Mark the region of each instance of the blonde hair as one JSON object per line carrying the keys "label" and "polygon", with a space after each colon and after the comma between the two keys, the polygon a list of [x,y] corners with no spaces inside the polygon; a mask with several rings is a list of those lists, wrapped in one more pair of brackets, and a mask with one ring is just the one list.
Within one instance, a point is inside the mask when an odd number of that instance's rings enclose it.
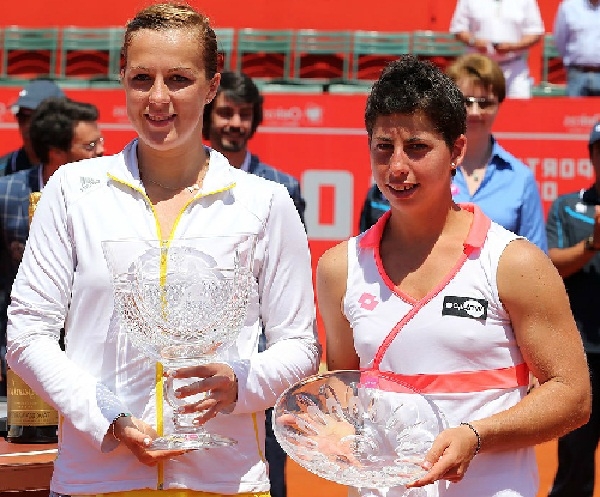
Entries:
{"label": "blonde hair", "polygon": [[469,53],[458,58],[447,68],[446,73],[455,83],[462,79],[468,79],[473,80],[481,84],[485,88],[492,91],[500,103],[505,99],[506,93],[506,84],[504,75],[499,65],[493,60],[483,54],[475,53]]}
{"label": "blonde hair", "polygon": [[127,60],[127,52],[131,44],[134,34],[138,31],[145,29],[156,31],[175,29],[185,29],[196,30],[198,34],[198,40],[203,50],[204,66],[206,78],[210,79],[217,73],[218,61],[218,56],[216,35],[210,24],[210,20],[204,15],[185,3],[174,3],[160,3],[148,6],[140,11],[131,19],[127,23],[124,38],[124,44],[121,52],[124,65]]}

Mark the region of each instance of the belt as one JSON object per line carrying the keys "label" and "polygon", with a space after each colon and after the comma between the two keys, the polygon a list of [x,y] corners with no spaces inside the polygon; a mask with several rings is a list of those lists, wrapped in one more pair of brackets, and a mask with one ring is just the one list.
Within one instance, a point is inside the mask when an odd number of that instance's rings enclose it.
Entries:
{"label": "belt", "polygon": [[585,73],[591,72],[596,73],[600,73],[600,66],[586,65],[570,65],[569,68],[572,69],[582,72],[587,72]]}

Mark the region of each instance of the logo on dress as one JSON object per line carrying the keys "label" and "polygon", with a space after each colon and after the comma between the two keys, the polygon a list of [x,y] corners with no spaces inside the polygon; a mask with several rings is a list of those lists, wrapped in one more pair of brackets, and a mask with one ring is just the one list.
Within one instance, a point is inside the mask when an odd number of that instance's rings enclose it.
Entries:
{"label": "logo on dress", "polygon": [[483,299],[477,299],[470,297],[446,296],[445,295],[443,304],[442,315],[449,315],[479,320],[485,320],[487,317],[488,302]]}
{"label": "logo on dress", "polygon": [[96,178],[88,177],[80,177],[80,181],[81,191],[83,191],[91,187],[99,184],[100,180]]}
{"label": "logo on dress", "polygon": [[360,305],[363,309],[371,311],[375,309],[375,308],[378,304],[377,298],[374,296],[368,293],[363,293],[359,299],[358,301]]}

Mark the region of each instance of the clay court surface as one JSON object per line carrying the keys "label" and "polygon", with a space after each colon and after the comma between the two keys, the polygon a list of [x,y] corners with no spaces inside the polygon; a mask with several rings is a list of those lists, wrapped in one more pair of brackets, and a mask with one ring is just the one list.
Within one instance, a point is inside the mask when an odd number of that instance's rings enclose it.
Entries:
{"label": "clay court surface", "polygon": [[[312,497],[346,497],[347,494],[346,487],[334,483],[320,478],[302,468],[289,459],[287,470],[288,497],[305,497],[309,495]],[[550,489],[557,466],[556,455],[556,442],[552,441],[536,447],[536,451],[538,462],[540,482],[538,497],[545,497]],[[600,497],[600,475],[596,480],[594,495],[596,497]]]}

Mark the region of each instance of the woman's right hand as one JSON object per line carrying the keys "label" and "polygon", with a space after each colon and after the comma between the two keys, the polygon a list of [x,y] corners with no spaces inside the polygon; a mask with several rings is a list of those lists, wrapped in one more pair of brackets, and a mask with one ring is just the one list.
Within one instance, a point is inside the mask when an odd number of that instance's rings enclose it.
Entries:
{"label": "woman's right hand", "polygon": [[148,466],[154,466],[160,461],[187,453],[190,449],[164,450],[150,450],[149,447],[153,439],[159,437],[156,431],[153,427],[142,420],[134,417],[120,417],[114,422],[113,433],[121,445],[125,445],[134,455],[139,461]]}

